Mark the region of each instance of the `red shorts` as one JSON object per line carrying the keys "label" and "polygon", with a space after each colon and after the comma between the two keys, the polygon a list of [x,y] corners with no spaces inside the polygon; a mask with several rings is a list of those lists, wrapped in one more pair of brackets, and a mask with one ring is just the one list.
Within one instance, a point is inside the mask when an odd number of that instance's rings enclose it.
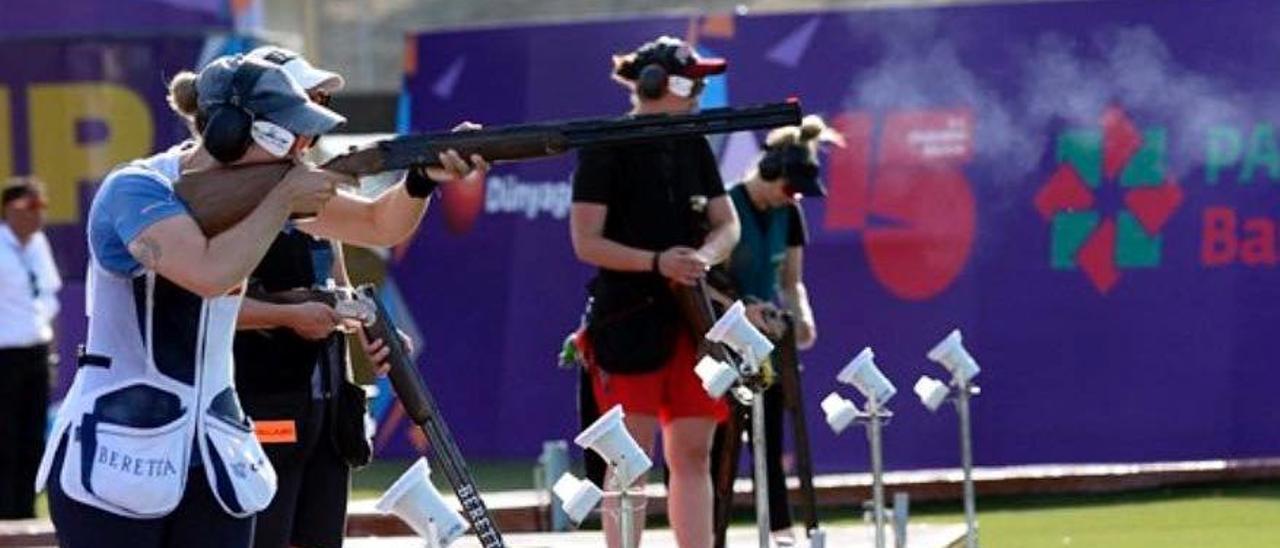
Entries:
{"label": "red shorts", "polygon": [[[699,356],[697,346],[687,332],[680,330],[675,343],[675,349],[666,363],[656,371],[636,374],[610,374],[593,365],[588,366],[596,401],[602,413],[620,403],[627,414],[657,416],[663,426],[679,418],[704,417],[723,422],[728,416],[729,409],[723,398],[715,399],[708,395],[694,369]],[[590,344],[584,334],[579,333],[578,342],[590,365]]]}

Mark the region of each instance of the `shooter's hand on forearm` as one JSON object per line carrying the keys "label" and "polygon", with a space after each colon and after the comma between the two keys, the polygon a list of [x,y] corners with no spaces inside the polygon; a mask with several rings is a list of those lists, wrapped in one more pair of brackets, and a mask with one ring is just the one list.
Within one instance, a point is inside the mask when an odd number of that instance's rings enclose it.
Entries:
{"label": "shooter's hand on forearm", "polygon": [[[370,341],[365,334],[363,329],[357,329],[356,331],[362,347],[373,368],[374,373],[379,376],[384,376],[390,371],[390,359],[391,348],[381,339]],[[403,331],[397,330],[397,334],[400,338],[406,353],[412,354],[413,350],[412,340]]]}
{"label": "shooter's hand on forearm", "polygon": [[[424,174],[434,181],[442,183],[455,182],[465,182],[469,183],[483,181],[489,170],[490,166],[484,158],[477,154],[472,154],[469,159],[470,163],[466,162],[455,150],[450,150],[437,156],[442,166],[432,166],[423,168]],[[484,126],[468,121],[464,121],[453,128],[453,132],[474,131],[480,129]]]}

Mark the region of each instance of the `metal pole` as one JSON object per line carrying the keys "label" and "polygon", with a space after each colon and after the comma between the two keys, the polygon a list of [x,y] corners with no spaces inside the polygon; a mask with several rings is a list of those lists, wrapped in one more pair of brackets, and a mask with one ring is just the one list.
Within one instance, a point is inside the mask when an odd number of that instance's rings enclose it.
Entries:
{"label": "metal pole", "polygon": [[882,450],[881,425],[881,410],[875,400],[868,400],[868,434],[871,452],[871,461],[873,480],[873,499],[874,539],[876,548],[885,548],[885,503],[884,496]]}
{"label": "metal pole", "polygon": [[538,488],[545,492],[549,502],[550,530],[558,532],[568,531],[572,527],[569,517],[560,504],[555,503],[557,498],[551,488],[558,479],[569,470],[568,444],[565,440],[544,441],[542,453],[539,459],[538,473],[536,477],[539,483]]}
{"label": "metal pole", "polygon": [[[635,512],[634,503],[629,492],[630,486],[624,485],[618,475],[618,472],[615,467],[610,471],[611,477],[609,481],[618,491],[618,531],[620,538],[619,547],[624,548],[637,548],[638,543],[635,537],[635,529],[634,516]],[[602,513],[607,517],[607,512]]]}
{"label": "metal pole", "polygon": [[620,499],[619,508],[620,515],[619,520],[619,527],[621,538],[621,544],[622,548],[636,548],[633,530],[634,529],[633,518],[633,504],[629,495],[627,486],[621,486],[619,498]]}
{"label": "metal pole", "polygon": [[765,421],[764,390],[757,390],[754,395],[752,403],[752,432],[754,483],[756,514],[760,548],[770,548],[770,523],[768,481],[766,461],[767,455]]}
{"label": "metal pole", "polygon": [[957,389],[956,405],[960,423],[960,434],[963,477],[963,492],[966,527],[966,548],[978,548],[978,542],[976,512],[975,489],[972,474],[973,466],[969,403],[971,386],[966,382],[961,381]]}
{"label": "metal pole", "polygon": [[907,548],[907,531],[909,516],[909,494],[906,492],[897,492],[894,494],[893,513],[893,527],[895,540],[894,544],[895,548]]}

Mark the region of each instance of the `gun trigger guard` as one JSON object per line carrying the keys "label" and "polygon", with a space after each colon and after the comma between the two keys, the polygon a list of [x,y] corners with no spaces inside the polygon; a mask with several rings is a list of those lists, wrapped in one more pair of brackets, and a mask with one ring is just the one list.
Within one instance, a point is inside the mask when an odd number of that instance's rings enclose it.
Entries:
{"label": "gun trigger guard", "polygon": [[335,307],[335,312],[341,317],[345,319],[355,320],[366,326],[371,325],[376,321],[376,309],[372,308],[369,303],[358,297],[352,298],[346,298],[338,300]]}

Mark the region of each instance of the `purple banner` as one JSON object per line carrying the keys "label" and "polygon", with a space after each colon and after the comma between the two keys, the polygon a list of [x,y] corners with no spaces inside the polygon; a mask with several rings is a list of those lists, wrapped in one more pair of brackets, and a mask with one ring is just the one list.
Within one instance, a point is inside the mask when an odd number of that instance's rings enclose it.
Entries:
{"label": "purple banner", "polygon": [[[214,31],[230,31],[232,24],[232,2],[228,0],[43,0],[36,2],[25,0],[0,0],[0,12],[5,14],[0,20],[0,39],[64,37],[71,35],[134,35],[150,33],[177,34],[181,33],[202,35]],[[248,4],[243,1],[236,4]]]}
{"label": "purple banner", "polygon": [[86,322],[83,303],[87,253],[83,222],[96,184],[114,165],[161,150],[185,138],[187,130],[165,103],[167,77],[195,66],[205,42],[203,38],[173,37],[168,38],[35,40],[7,42],[0,50],[0,156],[0,182],[15,174],[34,174],[46,182],[49,203],[47,231],[64,281],[56,329],[63,362],[58,394],[70,383],[75,346],[84,340]]}
{"label": "purple banner", "polygon": [[[875,347],[882,368],[900,389],[884,448],[891,469],[957,465],[956,419],[949,409],[932,416],[910,394],[919,374],[946,375],[923,354],[955,326],[965,330],[966,343],[984,368],[974,409],[976,461],[981,465],[1223,458],[1280,454],[1273,389],[1279,382],[1272,341],[1280,313],[1275,226],[1280,195],[1280,93],[1272,76],[1280,49],[1269,24],[1280,17],[1280,6],[1268,0],[1177,2],[1120,0],[926,9],[865,10],[744,17],[660,18],[427,33],[410,43],[405,102],[408,129],[435,131],[467,118],[487,125],[623,113],[628,107],[625,91],[609,79],[610,57],[664,33],[695,39],[701,51],[729,58],[729,74],[710,85],[703,103],[745,105],[799,96],[806,110],[833,119],[850,143],[824,166],[832,196],[804,202],[814,234],[805,269],[820,334],[816,349],[803,354],[810,429],[820,470],[863,470],[868,452],[860,434],[837,438],[825,427],[817,402],[836,387],[834,374],[866,344]],[[427,339],[423,368],[468,456],[533,457],[543,440],[574,436],[576,374],[556,369],[555,353],[581,311],[590,270],[574,260],[566,220],[571,158],[497,168],[484,189],[450,186],[395,270],[403,292]],[[759,148],[759,134],[714,139],[728,181],[740,174]]]}

